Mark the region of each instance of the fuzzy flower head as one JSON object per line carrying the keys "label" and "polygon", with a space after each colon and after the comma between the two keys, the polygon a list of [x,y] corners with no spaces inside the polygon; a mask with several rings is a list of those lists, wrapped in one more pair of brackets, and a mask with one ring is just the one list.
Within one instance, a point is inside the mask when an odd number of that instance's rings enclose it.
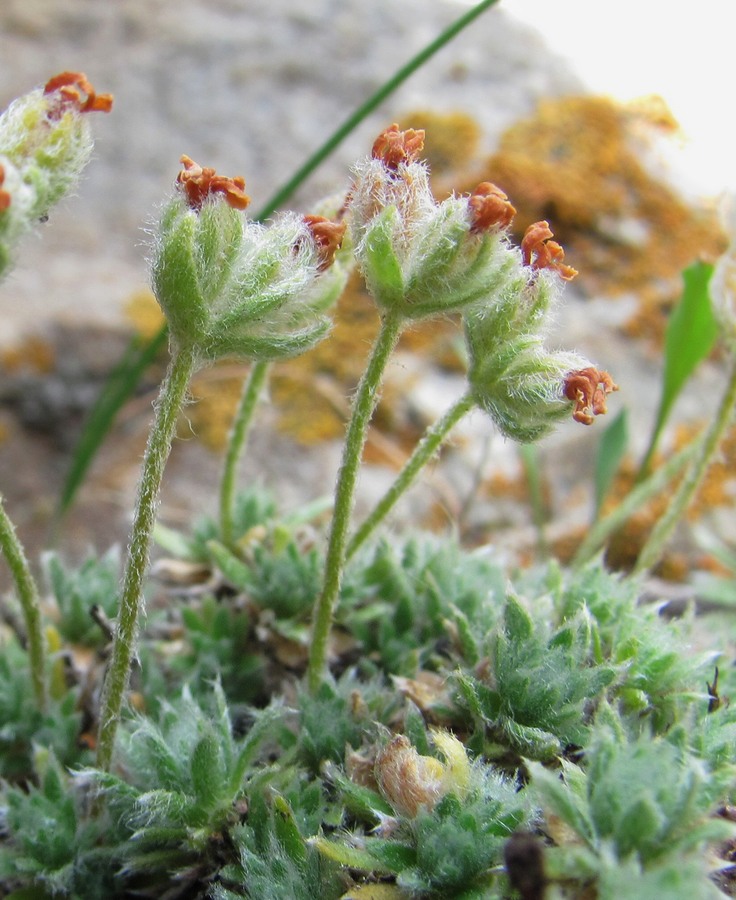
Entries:
{"label": "fuzzy flower head", "polygon": [[423,146],[424,132],[414,130],[400,131],[397,125],[393,125],[376,138],[371,156],[356,166],[348,204],[348,215],[356,256],[369,289],[380,309],[408,319],[414,319],[461,310],[484,296],[503,278],[505,231],[515,212],[502,190],[488,183],[481,184],[469,197],[451,197],[438,204],[431,193],[427,165],[418,158]]}
{"label": "fuzzy flower head", "polygon": [[345,227],[319,216],[301,216],[291,213],[280,216],[268,227],[248,220],[242,213],[249,202],[242,177],[226,178],[184,156],[173,196],[163,210],[157,235],[152,270],[153,289],[168,321],[173,339],[181,346],[193,347],[203,360],[232,356],[265,361],[295,355],[308,349],[326,333],[330,323],[325,313],[343,289],[345,274],[342,267],[332,264]]}
{"label": "fuzzy flower head", "polygon": [[0,116],[0,155],[22,172],[23,181],[34,189],[32,215],[39,219],[76,183],[91,154],[93,145],[87,114],[97,111],[108,112],[112,107],[112,96],[108,94],[97,95],[84,73],[64,72],[48,81],[45,86],[19,98]]}
{"label": "fuzzy flower head", "polygon": [[49,213],[49,209],[76,184],[91,154],[93,145],[87,117],[90,112],[111,110],[113,97],[108,94],[97,95],[84,73],[65,72],[49,80],[45,86],[19,98],[0,116],[0,274],[9,265],[16,241]]}
{"label": "fuzzy flower head", "polygon": [[606,412],[605,395],[617,389],[608,373],[598,371],[590,362],[575,354],[548,350],[544,345],[545,332],[551,313],[559,299],[563,283],[572,279],[577,272],[564,263],[564,250],[553,238],[548,222],[539,222],[528,227],[519,250],[512,248],[505,250],[512,265],[502,285],[485,300],[464,312],[464,324],[469,360],[468,376],[476,405],[488,414],[503,434],[522,443],[533,442],[548,434],[557,423],[572,414],[575,421],[591,425],[595,416]]}

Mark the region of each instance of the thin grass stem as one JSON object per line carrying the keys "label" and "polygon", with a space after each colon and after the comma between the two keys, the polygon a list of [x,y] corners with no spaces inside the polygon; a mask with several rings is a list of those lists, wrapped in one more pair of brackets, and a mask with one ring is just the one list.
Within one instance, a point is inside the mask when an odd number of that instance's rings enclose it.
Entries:
{"label": "thin grass stem", "polygon": [[717,412],[702,441],[698,446],[697,451],[686,475],[664,514],[655,526],[637,559],[632,575],[638,575],[652,568],[660,559],[665,546],[677,524],[685,514],[695,493],[706,474],[711,461],[733,416],[733,411],[736,404],[736,362],[734,362],[727,385]]}
{"label": "thin grass stem", "polygon": [[220,520],[221,540],[229,548],[233,542],[233,523],[237,476],[237,467],[244,451],[255,411],[268,379],[271,364],[267,361],[256,361],[252,365],[241,394],[239,405],[232,423],[220,486]]}
{"label": "thin grass stem", "polygon": [[422,469],[438,451],[452,429],[474,406],[471,392],[467,392],[439,419],[427,430],[394,482],[355,532],[349,543],[346,554],[346,559],[350,559],[360,548],[391,511],[401,497],[410,487]]}

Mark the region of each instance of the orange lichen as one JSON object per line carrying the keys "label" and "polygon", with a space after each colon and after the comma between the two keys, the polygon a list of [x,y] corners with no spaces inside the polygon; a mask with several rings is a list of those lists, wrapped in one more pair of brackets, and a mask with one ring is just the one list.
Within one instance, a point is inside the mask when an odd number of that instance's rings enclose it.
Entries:
{"label": "orange lichen", "polygon": [[528,226],[521,243],[522,256],[524,265],[529,266],[536,270],[545,269],[553,269],[565,280],[571,280],[579,273],[575,269],[564,263],[564,251],[560,244],[552,240],[553,234],[547,221],[540,221]]}
{"label": "orange lichen", "polygon": [[607,413],[606,396],[610,393],[618,390],[618,386],[614,383],[608,372],[600,371],[594,367],[588,367],[583,369],[570,372],[566,374],[563,390],[564,396],[575,403],[573,414],[573,419],[581,424],[592,425],[595,416]]}
{"label": "orange lichen", "polygon": [[318,270],[323,271],[331,266],[344,238],[347,224],[343,222],[336,222],[322,216],[309,214],[303,217],[306,224],[318,249],[319,262]]}
{"label": "orange lichen", "polygon": [[380,134],[374,142],[371,155],[375,159],[380,159],[388,169],[397,170],[400,164],[408,164],[417,160],[424,146],[425,131],[411,128],[404,131],[400,130],[398,124],[394,123]]}
{"label": "orange lichen", "polygon": [[434,186],[438,187],[438,195],[444,196],[452,192],[459,174],[466,178],[479,164],[479,153],[482,135],[482,129],[476,120],[468,114],[461,111],[437,112],[429,110],[419,110],[408,114],[404,119],[425,131],[425,144],[422,154],[429,166]]}
{"label": "orange lichen", "polygon": [[146,339],[150,339],[157,335],[165,324],[165,318],[157,301],[154,294],[149,290],[143,289],[132,294],[127,301],[124,308],[125,316],[133,326],[137,334]]}
{"label": "orange lichen", "polygon": [[24,370],[46,375],[54,371],[56,364],[56,354],[55,349],[49,341],[37,335],[27,335],[17,345],[4,348],[0,354],[0,364],[7,373],[16,373]]}
{"label": "orange lichen", "polygon": [[[687,519],[693,522],[715,507],[732,507],[736,493],[736,425],[727,431],[719,449],[719,453],[711,463],[705,476],[687,512]],[[682,425],[675,430],[674,449],[679,449],[692,443],[707,425],[702,422]]]}
{"label": "orange lichen", "polygon": [[238,405],[246,369],[239,365],[222,363],[197,374],[191,383],[190,393],[194,402],[186,407],[185,414],[187,420],[182,420],[180,431],[181,437],[191,437],[193,432],[204,446],[215,452],[222,452],[227,445],[232,422]]}
{"label": "orange lichen", "polygon": [[80,113],[96,111],[109,112],[112,107],[114,97],[110,94],[97,94],[84,73],[78,72],[65,71],[51,78],[44,87],[44,95],[55,95],[57,101],[49,107],[49,118],[58,119],[69,109],[73,109]]}
{"label": "orange lichen", "polygon": [[530,224],[542,218],[550,221],[567,249],[586,274],[581,290],[611,294],[636,294],[640,307],[628,330],[661,339],[669,310],[681,291],[681,271],[697,257],[712,258],[724,250],[725,242],[714,212],[689,205],[644,163],[654,136],[673,131],[673,120],[661,102],[625,106],[605,97],[581,96],[543,101],[532,116],[513,125],[502,137],[497,151],[487,161],[483,175],[504,187],[519,210],[513,228],[519,238]]}
{"label": "orange lichen", "polygon": [[493,229],[501,229],[509,227],[516,213],[516,209],[509,201],[508,197],[501,189],[491,182],[483,182],[477,186],[468,199],[468,207],[471,213],[471,233],[479,233]]}
{"label": "orange lichen", "polygon": [[200,210],[204,201],[215,193],[221,193],[232,208],[243,211],[250,203],[250,197],[244,193],[245,183],[243,178],[239,176],[234,178],[217,175],[215,169],[207,167],[202,167],[186,155],[182,155],[180,161],[185,168],[178,174],[176,181],[186,195],[190,207],[195,210]]}

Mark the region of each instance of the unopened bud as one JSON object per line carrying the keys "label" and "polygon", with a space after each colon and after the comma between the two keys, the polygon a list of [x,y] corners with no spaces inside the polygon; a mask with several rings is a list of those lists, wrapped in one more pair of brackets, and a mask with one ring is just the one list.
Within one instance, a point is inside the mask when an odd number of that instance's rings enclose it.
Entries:
{"label": "unopened bud", "polygon": [[376,779],[382,792],[398,815],[413,819],[423,810],[431,810],[443,796],[451,792],[460,800],[467,794],[470,784],[470,762],[464,747],[460,741],[447,731],[436,729],[432,731],[432,740],[445,758],[444,764],[434,757],[420,755],[404,735],[395,735],[377,756],[375,770]]}
{"label": "unopened bud", "polygon": [[159,229],[152,270],[154,291],[168,321],[172,335],[177,344],[194,348],[203,360],[232,356],[258,360],[278,359],[304,352],[326,334],[330,323],[324,312],[340,292],[345,276],[334,267],[320,275],[329,254],[334,254],[342,226],[315,222],[311,225],[303,218],[287,212],[267,227],[248,220],[242,212],[248,201],[242,178],[227,178],[182,156],[183,169],[177,178],[175,195],[164,209]]}
{"label": "unopened bud", "polygon": [[401,133],[395,125],[382,133],[374,144],[372,157],[357,165],[348,205],[349,222],[357,260],[363,272],[369,290],[380,308],[406,319],[418,319],[460,310],[486,296],[497,286],[507,260],[502,252],[504,236],[503,227],[513,209],[501,191],[490,185],[482,185],[471,198],[453,196],[437,204],[430,187],[427,166],[416,159],[423,145],[423,132],[410,130]]}

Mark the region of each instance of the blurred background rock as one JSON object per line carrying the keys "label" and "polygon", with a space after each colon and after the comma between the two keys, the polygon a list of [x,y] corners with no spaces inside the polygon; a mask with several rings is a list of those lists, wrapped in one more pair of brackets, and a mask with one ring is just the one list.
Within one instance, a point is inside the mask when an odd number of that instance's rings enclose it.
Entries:
{"label": "blurred background rock", "polygon": [[[243,174],[255,211],[363,100],[464,10],[450,0],[274,0],[270,2],[171,0],[5,0],[0,7],[1,105],[66,68],[86,72],[98,91],[115,93],[113,114],[95,117],[96,152],[81,187],[24,246],[0,293],[0,488],[30,550],[43,546],[54,504],[84,417],[127,343],[134,324],[146,328],[146,227],[171,188],[182,152],[228,175]],[[612,372],[623,388],[610,407],[631,406],[641,440],[657,403],[663,322],[678,290],[680,268],[702,253],[716,253],[720,239],[712,219],[685,205],[644,166],[648,144],[641,130],[674,127],[660,107],[626,111],[607,100],[579,99],[585,88],[537,34],[492,8],[419,71],[348,139],[288,204],[304,210],[324,195],[345,189],[349,164],[368,150],[375,135],[392,120],[427,128],[436,191],[467,190],[484,177],[500,181],[527,221],[548,217],[580,275],[552,342],[578,349]],[[357,286],[352,304],[344,305],[338,354],[307,369],[286,369],[273,380],[274,406],[263,411],[242,476],[268,483],[288,506],[331,490],[339,455],[339,433],[353,371],[343,361],[363,355],[371,327]],[[471,541],[494,540],[522,554],[536,545],[526,481],[515,447],[490,434],[490,426],[476,414],[424,486],[403,504],[396,521],[443,527],[460,515],[461,530]],[[363,506],[387,485],[421,428],[449,403],[461,380],[452,336],[408,340],[391,372],[379,428],[367,450],[372,463],[361,480]],[[159,366],[126,407],[83,489],[61,543],[72,552],[124,539]],[[162,516],[172,526],[187,524],[193,511],[214,512],[222,442],[242,371],[225,370],[200,378],[166,478]],[[546,500],[559,521],[548,526],[553,539],[572,540],[589,516],[592,452],[598,436],[570,424],[541,448]],[[303,398],[317,396],[335,420],[327,426]],[[691,413],[700,412],[699,394],[692,392]],[[705,380],[718,385],[717,368]]]}

